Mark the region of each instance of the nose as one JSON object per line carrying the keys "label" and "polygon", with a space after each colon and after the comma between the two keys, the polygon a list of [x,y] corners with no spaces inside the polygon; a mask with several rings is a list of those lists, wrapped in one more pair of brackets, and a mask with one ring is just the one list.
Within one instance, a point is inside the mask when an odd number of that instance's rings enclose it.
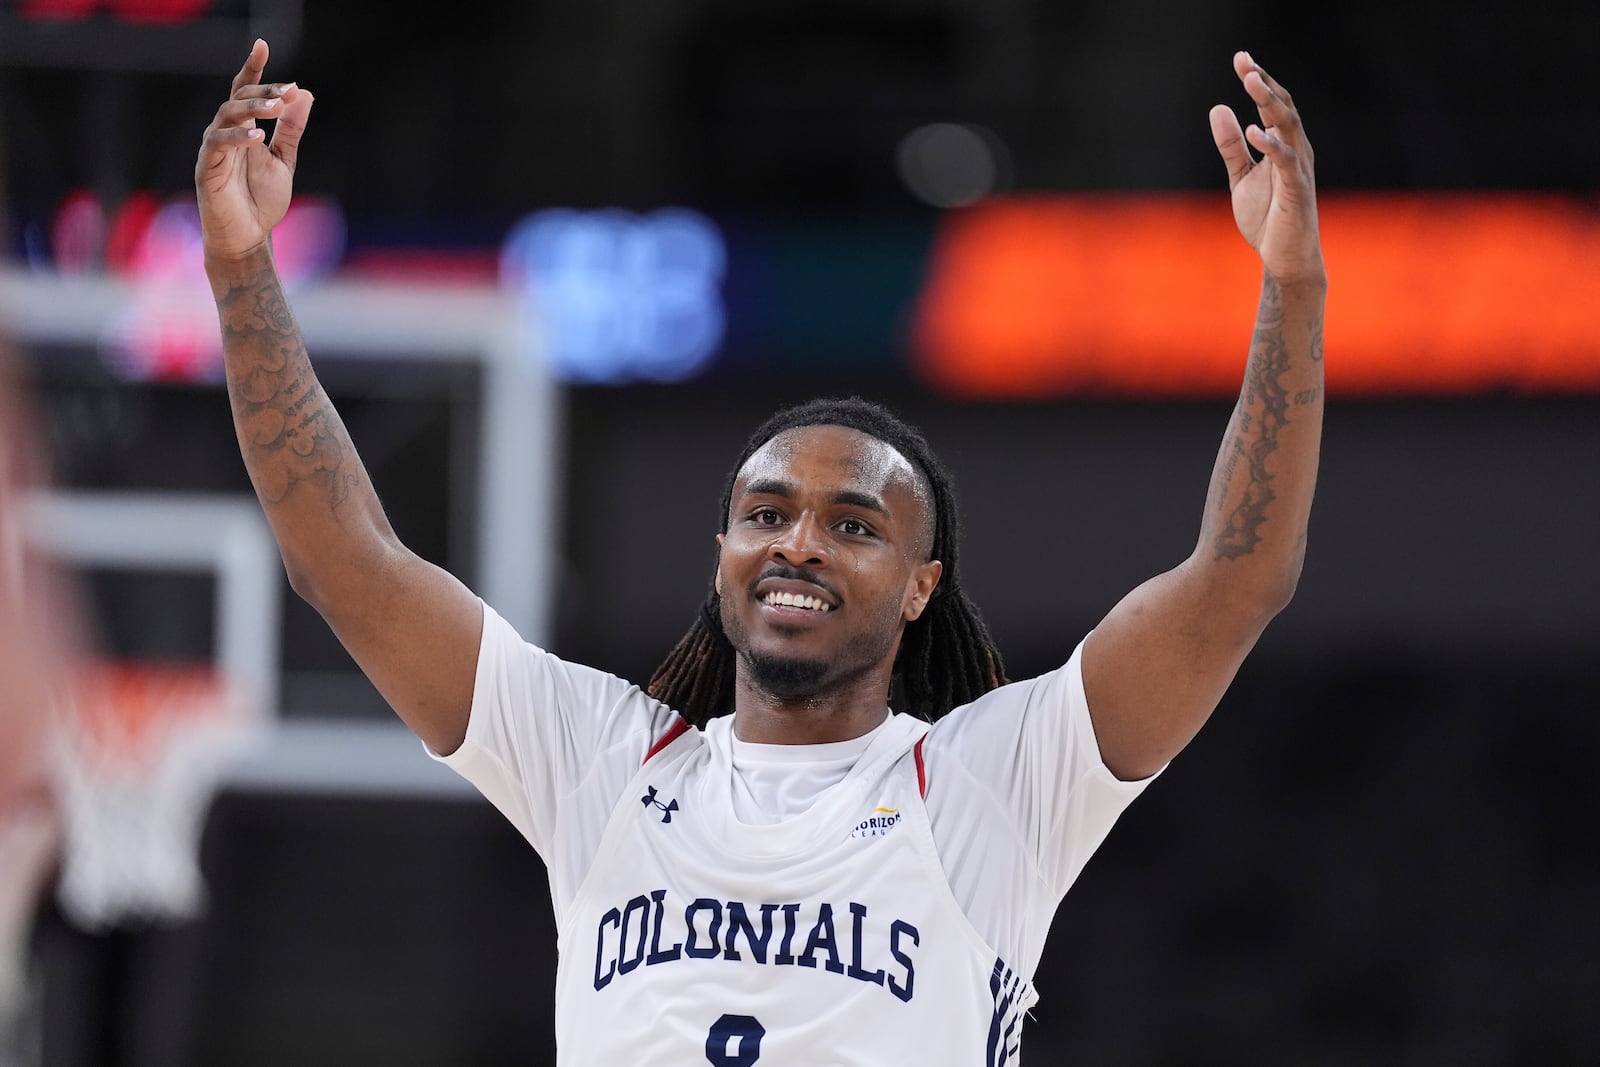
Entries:
{"label": "nose", "polygon": [[769,548],[770,557],[796,566],[825,564],[828,554],[825,533],[815,516],[803,513],[797,520],[789,524],[772,542]]}

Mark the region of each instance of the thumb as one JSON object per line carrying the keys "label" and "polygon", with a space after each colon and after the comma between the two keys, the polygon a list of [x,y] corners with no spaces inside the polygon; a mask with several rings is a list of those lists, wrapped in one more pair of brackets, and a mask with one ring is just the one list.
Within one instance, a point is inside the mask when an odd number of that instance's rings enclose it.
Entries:
{"label": "thumb", "polygon": [[313,95],[307,90],[296,88],[285,93],[282,113],[278,117],[269,150],[293,172],[296,164],[299,144],[314,101]]}
{"label": "thumb", "polygon": [[1209,112],[1209,121],[1214,142],[1228,173],[1229,189],[1233,189],[1254,168],[1254,161],[1236,115],[1232,110],[1224,105],[1217,105]]}

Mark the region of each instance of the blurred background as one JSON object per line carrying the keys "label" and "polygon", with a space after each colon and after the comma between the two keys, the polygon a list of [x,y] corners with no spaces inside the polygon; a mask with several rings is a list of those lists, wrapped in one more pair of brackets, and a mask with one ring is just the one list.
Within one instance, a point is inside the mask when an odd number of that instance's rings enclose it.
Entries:
{"label": "blurred background", "polygon": [[271,42],[270,79],[295,79],[318,97],[277,250],[312,351],[403,540],[463,578],[531,638],[560,654],[642,682],[689,621],[710,578],[720,482],[748,431],[782,403],[852,392],[886,401],[923,427],[956,475],[967,528],[967,582],[1019,678],[1055,667],[1124,591],[1187,555],[1249,342],[1259,265],[1235,233],[1205,114],[1214,102],[1247,105],[1228,58],[1245,47],[1293,91],[1315,145],[1330,277],[1327,434],[1309,555],[1296,600],[1267,633],[1205,731],[1126,815],[1063,905],[1036,982],[1043,996],[1024,1043],[1033,1063],[1590,1063],[1600,1048],[1600,865],[1588,826],[1600,805],[1600,218],[1596,4],[1348,4],[1295,8],[1251,2],[552,0],[468,10],[259,0],[6,0],[0,3],[0,174],[7,233],[0,311],[35,410],[27,441],[55,471],[35,537],[75,568],[96,654],[135,664],[195,664],[245,687],[252,747],[225,765],[198,850],[207,890],[200,909],[135,909],[95,924],[46,899],[32,937],[29,1057],[48,1064],[551,1063],[555,935],[540,861],[501,817],[420,752],[312,611],[287,591],[236,452],[193,211],[192,168],[200,137],[255,35]]}

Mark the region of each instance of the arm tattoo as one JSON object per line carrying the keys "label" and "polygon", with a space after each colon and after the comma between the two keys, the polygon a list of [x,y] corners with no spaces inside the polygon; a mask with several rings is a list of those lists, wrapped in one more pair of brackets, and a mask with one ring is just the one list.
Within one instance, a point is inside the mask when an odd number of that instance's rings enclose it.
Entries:
{"label": "arm tattoo", "polygon": [[[1243,394],[1237,410],[1236,429],[1226,446],[1227,455],[1214,506],[1220,512],[1226,505],[1237,464],[1243,460],[1249,477],[1242,496],[1213,541],[1217,559],[1233,559],[1252,554],[1261,541],[1260,531],[1268,507],[1276,498],[1267,461],[1278,450],[1280,430],[1287,424],[1291,396],[1282,382],[1290,362],[1288,346],[1283,334],[1284,317],[1280,286],[1269,273],[1265,276]],[[1320,357],[1320,328],[1312,344]]]}
{"label": "arm tattoo", "polygon": [[267,268],[245,283],[233,286],[219,303],[230,395],[243,456],[264,505],[273,508],[307,483],[323,491],[330,508],[337,508],[362,479],[343,425],[313,374],[301,334],[273,271]]}

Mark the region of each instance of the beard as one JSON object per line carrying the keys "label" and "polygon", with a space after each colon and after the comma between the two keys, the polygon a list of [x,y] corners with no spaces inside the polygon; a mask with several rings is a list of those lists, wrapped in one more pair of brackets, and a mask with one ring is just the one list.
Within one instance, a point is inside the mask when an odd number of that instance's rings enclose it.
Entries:
{"label": "beard", "polygon": [[795,659],[745,652],[742,657],[751,678],[757,688],[782,700],[800,699],[815,694],[827,679],[831,666],[827,661]]}
{"label": "beard", "polygon": [[849,683],[862,674],[870,671],[893,652],[900,633],[898,600],[886,600],[872,613],[877,616],[864,624],[864,628],[847,636],[831,656],[820,658],[803,658],[780,651],[755,649],[739,615],[725,597],[718,604],[718,619],[726,639],[736,651],[748,679],[757,689],[785,702],[824,699],[829,692]]}
{"label": "beard", "polygon": [[849,684],[861,674],[869,672],[892,652],[897,636],[895,631],[872,631],[851,636],[832,658],[810,659],[759,651],[749,648],[742,629],[735,624],[726,631],[746,670],[748,679],[757,689],[783,701],[803,701],[823,698],[830,691]]}

